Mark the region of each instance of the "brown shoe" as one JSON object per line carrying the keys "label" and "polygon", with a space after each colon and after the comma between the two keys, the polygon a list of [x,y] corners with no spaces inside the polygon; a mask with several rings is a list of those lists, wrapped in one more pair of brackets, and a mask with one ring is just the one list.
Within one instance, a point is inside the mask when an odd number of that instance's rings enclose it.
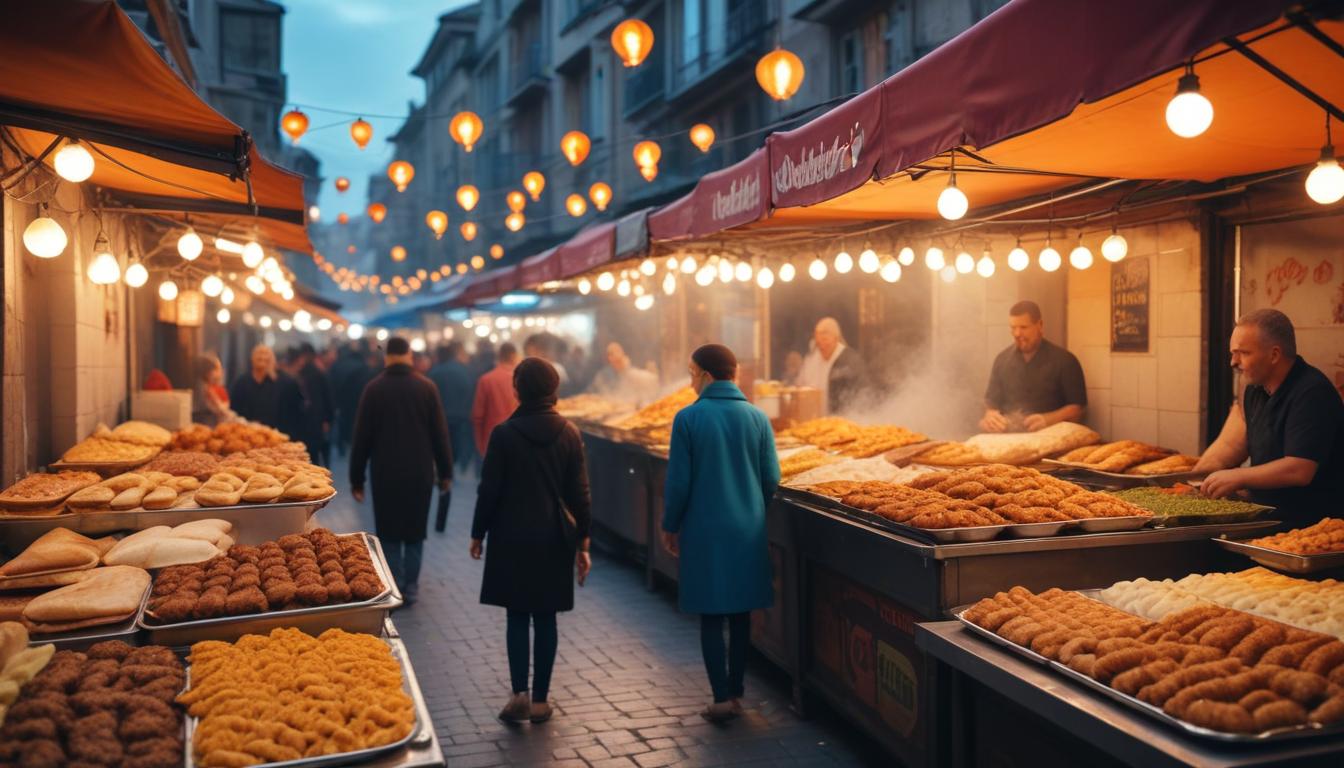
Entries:
{"label": "brown shoe", "polygon": [[500,720],[510,723],[520,724],[530,720],[532,713],[532,706],[528,692],[521,692],[513,695],[498,716]]}
{"label": "brown shoe", "polygon": [[701,717],[712,723],[725,723],[738,717],[739,713],[735,711],[731,701],[717,702],[709,704],[701,713]]}
{"label": "brown shoe", "polygon": [[536,724],[547,722],[553,716],[553,709],[548,702],[531,702],[530,707],[530,719],[531,723]]}
{"label": "brown shoe", "polygon": [[741,698],[734,698],[730,700],[735,715],[740,716],[744,713],[744,707]]}

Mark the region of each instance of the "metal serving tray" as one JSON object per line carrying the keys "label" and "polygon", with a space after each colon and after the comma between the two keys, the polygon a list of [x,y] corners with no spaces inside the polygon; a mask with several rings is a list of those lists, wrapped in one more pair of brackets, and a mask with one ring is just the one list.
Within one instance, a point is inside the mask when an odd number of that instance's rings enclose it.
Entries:
{"label": "metal serving tray", "polygon": [[1326,570],[1344,568],[1344,552],[1315,555],[1303,555],[1285,552],[1240,541],[1220,537],[1213,540],[1220,546],[1230,551],[1242,554],[1259,564],[1288,573],[1299,574],[1308,574]]}
{"label": "metal serving tray", "polygon": [[1209,473],[1202,471],[1189,471],[1151,475],[1139,475],[1098,470],[1086,464],[1062,461],[1057,459],[1044,458],[1041,463],[1066,470],[1070,473],[1085,477],[1093,477],[1118,482],[1120,488],[1147,486],[1165,486],[1178,482],[1202,478]]}
{"label": "metal serving tray", "polygon": [[[409,733],[401,739],[386,745],[349,752],[285,761],[258,764],[257,768],[313,768],[365,762],[386,753],[402,749],[412,742],[422,738],[427,722],[422,717],[417,701],[418,683],[413,685],[414,676],[403,644],[383,637],[390,651],[401,667],[402,690],[412,699],[415,720]],[[193,739],[199,719],[189,715],[185,717],[184,768],[196,768]],[[191,666],[187,664],[187,684],[189,690]],[[378,630],[369,634],[380,635],[382,628],[381,621]]]}
{"label": "metal serving tray", "polygon": [[[1302,738],[1326,737],[1344,734],[1344,723],[1326,726],[1312,724],[1276,729],[1255,734],[1228,733],[1198,726],[1168,715],[1163,709],[1118,691],[1064,665],[1008,640],[967,620],[964,615],[970,606],[964,606],[954,610],[953,615],[967,630],[1035,663],[1047,666],[1081,685],[1170,726],[1201,738],[1236,744],[1262,744]],[[1079,592],[1090,599],[1095,599],[1091,594]]]}
{"label": "metal serving tray", "polygon": [[272,629],[284,627],[296,628],[313,635],[334,627],[348,631],[380,635],[384,620],[391,611],[401,606],[404,601],[393,580],[378,538],[364,531],[355,535],[363,537],[379,577],[384,585],[384,590],[369,600],[237,616],[221,617],[168,624],[154,623],[146,612],[137,624],[146,632],[147,643],[178,648],[206,640],[233,641],[246,634],[268,634]]}
{"label": "metal serving tray", "polygon": [[29,646],[52,644],[59,650],[83,650],[95,644],[106,641],[120,640],[130,645],[139,645],[134,641],[140,630],[139,622],[142,618],[152,591],[152,579],[151,584],[146,587],[138,608],[130,618],[118,623],[88,627],[61,633],[38,635],[29,635]]}
{"label": "metal serving tray", "polygon": [[868,511],[848,506],[833,498],[799,489],[780,487],[785,496],[792,496],[802,501],[816,505],[876,528],[900,535],[932,543],[964,543],[989,541],[999,536],[1008,527],[1003,525],[937,529],[923,529],[892,521]]}
{"label": "metal serving tray", "polygon": [[1219,525],[1259,520],[1266,514],[1274,512],[1277,508],[1257,505],[1257,509],[1241,512],[1204,515],[1184,515],[1162,516],[1155,513],[1152,519],[1154,527],[1175,527],[1205,525]]}
{"label": "metal serving tray", "polygon": [[1075,521],[1073,525],[1083,532],[1090,533],[1096,533],[1138,530],[1143,528],[1153,521],[1154,517],[1145,515],[1133,515],[1133,516],[1088,518]]}
{"label": "metal serving tray", "polygon": [[1050,522],[1011,524],[1005,527],[1005,531],[1008,536],[1015,538],[1031,538],[1057,535],[1065,528],[1071,525],[1071,521],[1051,521]]}

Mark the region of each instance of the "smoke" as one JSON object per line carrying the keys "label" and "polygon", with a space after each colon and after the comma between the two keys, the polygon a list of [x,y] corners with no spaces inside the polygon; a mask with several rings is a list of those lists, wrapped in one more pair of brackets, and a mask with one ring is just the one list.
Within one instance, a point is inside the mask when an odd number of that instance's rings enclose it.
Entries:
{"label": "smoke", "polygon": [[[951,358],[960,362],[946,362],[942,365],[921,364],[920,368],[895,374],[857,397],[837,414],[864,425],[886,424],[902,426],[922,433],[934,439],[958,439],[978,431],[976,425],[983,412],[983,396],[989,370],[979,370],[968,362],[979,356],[964,355]],[[927,362],[933,358],[926,348],[909,359]]]}

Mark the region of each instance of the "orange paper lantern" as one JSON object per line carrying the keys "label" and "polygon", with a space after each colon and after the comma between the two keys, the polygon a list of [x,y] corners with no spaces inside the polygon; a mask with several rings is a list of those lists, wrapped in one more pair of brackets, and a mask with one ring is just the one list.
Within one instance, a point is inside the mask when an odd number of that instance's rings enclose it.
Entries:
{"label": "orange paper lantern", "polygon": [[690,130],[689,136],[692,143],[703,153],[708,152],[714,142],[716,135],[712,127],[704,123],[700,123],[693,126]]}
{"label": "orange paper lantern", "polygon": [[349,189],[350,185],[350,180],[346,177],[341,176],[335,179],[334,184],[337,191],[343,193]]}
{"label": "orange paper lantern", "polygon": [[387,171],[389,177],[396,187],[399,192],[404,192],[407,186],[413,178],[415,172],[413,166],[409,162],[398,160],[389,164]]}
{"label": "orange paper lantern", "polygon": [[472,211],[478,202],[480,197],[479,190],[473,185],[468,184],[459,187],[456,193],[456,199],[460,206],[466,211]]}
{"label": "orange paper lantern", "polygon": [[589,153],[591,145],[589,137],[581,131],[570,131],[562,137],[560,146],[563,154],[573,166],[578,166],[585,160]]}
{"label": "orange paper lantern", "polygon": [[366,210],[368,217],[375,223],[381,223],[387,215],[387,209],[385,205],[380,203],[371,203]]}
{"label": "orange paper lantern", "polygon": [[475,112],[464,111],[456,114],[450,122],[449,131],[453,140],[463,146],[465,151],[469,153],[473,150],[474,145],[480,138],[483,132],[483,124],[481,119]]}
{"label": "orange paper lantern", "polygon": [[611,40],[613,48],[626,67],[635,67],[642,63],[651,51],[654,43],[654,34],[649,25],[642,20],[632,18],[622,22],[613,29]]}
{"label": "orange paper lantern", "polygon": [[460,227],[460,233],[464,240],[469,242],[475,239],[478,232],[478,225],[474,222],[469,221],[461,224]]}
{"label": "orange paper lantern", "polygon": [[455,271],[460,275],[464,274],[468,271],[468,267],[466,263],[460,263],[456,265]]}
{"label": "orange paper lantern", "polygon": [[545,186],[545,177],[540,172],[532,171],[527,173],[523,176],[522,183],[534,202],[539,200],[541,194]]}
{"label": "orange paper lantern", "polygon": [[479,271],[485,266],[485,261],[479,254],[471,256],[470,263],[472,268]]}
{"label": "orange paper lantern", "polygon": [[430,229],[434,232],[436,239],[441,239],[448,225],[448,215],[444,212],[438,209],[429,211],[426,215],[425,220]]}
{"label": "orange paper lantern", "polygon": [[635,164],[641,168],[652,165],[656,165],[661,157],[661,148],[656,142],[647,140],[637,143],[634,147],[632,153]]}
{"label": "orange paper lantern", "polygon": [[286,134],[290,136],[292,143],[297,144],[300,137],[307,131],[309,124],[309,119],[305,114],[297,109],[288,112],[282,117],[281,124],[282,129]]}
{"label": "orange paper lantern", "polygon": [[491,245],[489,249],[489,253],[492,258],[497,260],[502,258],[504,254],[504,250],[501,244],[496,243]]}
{"label": "orange paper lantern", "polygon": [[612,197],[612,190],[610,186],[603,182],[597,182],[592,185],[589,190],[589,196],[593,203],[599,211],[605,211]]}
{"label": "orange paper lantern", "polygon": [[525,223],[525,216],[520,212],[511,212],[505,219],[505,225],[510,231],[515,232],[521,230]]}
{"label": "orange paper lantern", "polygon": [[658,173],[658,168],[656,164],[643,166],[640,169],[640,173],[646,181],[652,182],[656,177]]}
{"label": "orange paper lantern", "polygon": [[782,101],[790,98],[800,89],[805,73],[804,67],[800,58],[789,50],[777,49],[759,59],[756,68],[756,76],[759,84],[771,98]]}
{"label": "orange paper lantern", "polygon": [[339,224],[343,225],[348,224],[349,220],[349,215],[343,212],[338,215],[337,220]]}
{"label": "orange paper lantern", "polygon": [[[391,248],[390,252],[390,256],[394,262],[401,262],[405,260],[407,256],[407,251],[402,245],[396,245]],[[400,277],[394,278],[394,282],[400,282]]]}
{"label": "orange paper lantern", "polygon": [[509,209],[514,212],[521,212],[525,207],[526,203],[526,199],[522,192],[516,190],[512,190],[506,194],[506,202]]}
{"label": "orange paper lantern", "polygon": [[361,118],[359,118],[350,125],[350,134],[352,139],[361,150],[365,149],[372,137],[373,131],[371,124]]}
{"label": "orange paper lantern", "polygon": [[357,249],[353,244],[347,246],[347,253],[352,254],[356,253]]}
{"label": "orange paper lantern", "polygon": [[574,193],[566,197],[565,204],[567,212],[573,217],[579,217],[586,213],[587,207],[587,203],[581,195]]}

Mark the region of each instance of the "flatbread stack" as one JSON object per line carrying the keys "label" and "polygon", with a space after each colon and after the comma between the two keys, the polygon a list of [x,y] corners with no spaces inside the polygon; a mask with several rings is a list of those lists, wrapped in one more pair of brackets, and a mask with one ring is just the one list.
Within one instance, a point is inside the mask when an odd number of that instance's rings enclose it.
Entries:
{"label": "flatbread stack", "polygon": [[986,462],[1019,465],[1031,464],[1047,456],[1093,444],[1100,440],[1100,434],[1082,425],[1070,422],[1060,422],[1035,432],[1031,432],[975,435],[965,441],[966,445],[979,451]]}
{"label": "flatbread stack", "polygon": [[114,542],[110,538],[94,540],[64,528],[55,528],[40,537],[14,558],[0,566],[0,589],[6,589],[4,585],[13,580],[95,568]]}
{"label": "flatbread stack", "polygon": [[1123,440],[1101,445],[1082,447],[1068,452],[1059,457],[1060,461],[1081,465],[1097,471],[1149,476],[1163,474],[1179,473],[1191,471],[1197,462],[1198,458],[1175,453],[1169,450],[1135,440]]}
{"label": "flatbread stack", "polygon": [[171,475],[167,473],[147,471],[123,473],[76,492],[67,499],[67,505],[75,512],[114,511],[127,511],[137,509],[159,510],[185,505],[192,500],[191,493],[202,485],[195,477]]}
{"label": "flatbread stack", "polygon": [[58,514],[64,511],[64,502],[72,494],[100,481],[100,476],[93,472],[64,471],[56,473],[32,473],[0,493],[0,514],[19,516],[32,516]]}
{"label": "flatbread stack", "polygon": [[171,528],[167,526],[155,526],[123,538],[104,555],[103,562],[108,566],[126,565],[149,569],[204,562],[226,551],[235,542],[230,535],[232,524],[224,520],[207,519],[193,521]]}
{"label": "flatbread stack", "polygon": [[104,425],[99,425],[93,436],[105,438],[138,445],[162,448],[168,445],[172,440],[172,432],[150,422],[133,420],[125,422],[110,430]]}
{"label": "flatbread stack", "polygon": [[48,634],[66,632],[93,626],[124,622],[134,617],[141,605],[151,580],[147,570],[130,566],[110,566],[95,569],[82,581],[47,592],[33,598],[23,610],[23,623],[33,634]]}

